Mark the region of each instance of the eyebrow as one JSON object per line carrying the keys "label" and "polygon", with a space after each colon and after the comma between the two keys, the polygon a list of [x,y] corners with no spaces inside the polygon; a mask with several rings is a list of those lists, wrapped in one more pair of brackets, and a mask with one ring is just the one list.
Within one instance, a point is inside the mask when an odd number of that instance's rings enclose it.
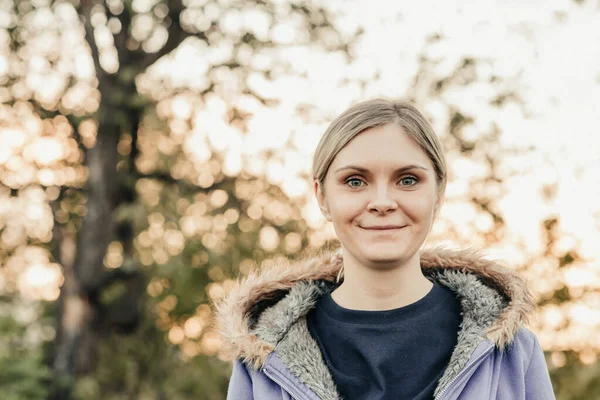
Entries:
{"label": "eyebrow", "polygon": [[[403,172],[408,170],[415,169],[421,169],[427,171],[428,169],[422,166],[414,164],[410,164],[412,165],[405,166],[397,169],[393,172],[396,173]],[[369,173],[369,170],[365,168],[357,166],[350,165],[339,168],[335,171],[336,173],[342,170],[351,169],[357,170],[358,171],[362,173]]]}

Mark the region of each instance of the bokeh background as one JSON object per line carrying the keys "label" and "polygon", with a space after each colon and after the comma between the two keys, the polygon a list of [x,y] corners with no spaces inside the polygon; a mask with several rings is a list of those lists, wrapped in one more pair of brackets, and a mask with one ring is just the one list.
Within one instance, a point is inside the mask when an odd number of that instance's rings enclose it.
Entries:
{"label": "bokeh background", "polygon": [[264,0],[0,0],[0,391],[3,399],[224,399],[231,366],[219,357],[220,343],[212,324],[211,301],[221,296],[234,279],[257,265],[285,261],[334,243],[334,232],[319,212],[309,184],[312,153],[329,122],[349,105],[374,96],[402,97],[413,101],[431,121],[446,148],[450,171],[447,199],[428,243],[477,248],[526,277],[540,306],[531,327],[542,343],[558,400],[600,398],[600,138],[600,1],[587,0],[474,1]]}

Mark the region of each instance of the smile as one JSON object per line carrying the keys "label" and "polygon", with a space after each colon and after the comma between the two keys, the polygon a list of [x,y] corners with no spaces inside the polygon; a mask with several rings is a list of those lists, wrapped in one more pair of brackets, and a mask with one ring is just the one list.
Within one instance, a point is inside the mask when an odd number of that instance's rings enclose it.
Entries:
{"label": "smile", "polygon": [[399,231],[407,226],[402,226],[404,227],[386,228],[366,228],[360,227],[363,229],[368,231],[377,232],[392,232]]}

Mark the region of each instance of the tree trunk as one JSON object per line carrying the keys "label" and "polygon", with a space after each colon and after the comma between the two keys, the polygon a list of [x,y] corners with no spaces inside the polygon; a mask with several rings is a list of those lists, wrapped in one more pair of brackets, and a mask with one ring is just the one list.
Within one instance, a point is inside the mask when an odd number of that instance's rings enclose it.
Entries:
{"label": "tree trunk", "polygon": [[70,399],[72,388],[76,375],[92,371],[94,364],[97,332],[94,326],[100,317],[98,294],[105,280],[105,270],[103,262],[107,247],[114,237],[114,226],[112,214],[115,207],[116,179],[116,166],[118,158],[117,146],[120,135],[120,127],[112,120],[110,112],[99,112],[100,117],[96,145],[88,151],[86,162],[88,173],[86,188],[87,199],[85,215],[78,233],[75,259],[72,267],[64,266],[64,283],[61,289],[57,322],[57,332],[53,365],[56,389],[53,399],[58,400]]}

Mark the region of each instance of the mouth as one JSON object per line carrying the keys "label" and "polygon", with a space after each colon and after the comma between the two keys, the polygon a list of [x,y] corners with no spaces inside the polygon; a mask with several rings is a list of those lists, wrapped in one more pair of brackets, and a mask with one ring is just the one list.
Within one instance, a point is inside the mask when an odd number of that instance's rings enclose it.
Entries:
{"label": "mouth", "polygon": [[389,232],[398,231],[407,226],[381,226],[365,228],[367,227],[359,227],[361,228],[368,231],[383,232]]}

